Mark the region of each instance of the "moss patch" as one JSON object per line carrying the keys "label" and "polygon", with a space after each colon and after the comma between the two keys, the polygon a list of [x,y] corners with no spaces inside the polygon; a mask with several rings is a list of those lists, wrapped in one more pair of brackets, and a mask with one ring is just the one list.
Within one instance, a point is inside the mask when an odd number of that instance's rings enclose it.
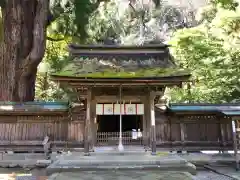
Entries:
{"label": "moss patch", "polygon": [[80,73],[72,71],[64,71],[56,73],[54,73],[52,74],[58,76],[77,77],[96,78],[137,78],[146,77],[144,78],[151,77],[160,77],[179,76],[186,75],[190,74],[189,71],[183,69],[169,68],[146,68],[148,69],[143,68],[145,69],[140,69],[136,71],[116,71],[108,69],[102,70],[100,71],[102,72],[91,72],[85,73],[87,72],[81,73]]}
{"label": "moss patch", "polygon": [[143,57],[137,57],[133,58],[129,57],[125,58],[115,58],[110,56],[107,58],[89,58],[85,59],[81,57],[77,57],[75,58],[59,72],[54,73],[51,75],[60,76],[71,77],[94,78],[154,78],[161,77],[178,76],[189,75],[190,73],[186,70],[179,68],[168,59],[160,59],[151,57],[147,58]]}

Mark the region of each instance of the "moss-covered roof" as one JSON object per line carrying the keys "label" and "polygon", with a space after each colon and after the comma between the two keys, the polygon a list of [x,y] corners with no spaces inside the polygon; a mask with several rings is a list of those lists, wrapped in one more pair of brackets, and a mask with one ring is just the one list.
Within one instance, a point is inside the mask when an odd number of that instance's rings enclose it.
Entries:
{"label": "moss-covered roof", "polygon": [[147,69],[140,69],[136,71],[117,71],[110,69],[105,69],[100,71],[102,72],[81,72],[81,70],[80,69],[75,71],[76,70],[68,70],[55,73],[52,74],[56,76],[76,77],[95,78],[153,78],[162,77],[177,76],[181,76],[188,75],[190,74],[188,70],[173,68],[149,68]]}
{"label": "moss-covered roof", "polygon": [[73,58],[67,66],[60,71],[52,74],[52,75],[57,76],[91,78],[155,78],[159,77],[180,76],[187,75],[191,74],[188,71],[178,68],[175,64],[169,52],[168,46],[164,45],[152,45],[139,47],[111,46],[76,46],[70,45],[70,53]]}

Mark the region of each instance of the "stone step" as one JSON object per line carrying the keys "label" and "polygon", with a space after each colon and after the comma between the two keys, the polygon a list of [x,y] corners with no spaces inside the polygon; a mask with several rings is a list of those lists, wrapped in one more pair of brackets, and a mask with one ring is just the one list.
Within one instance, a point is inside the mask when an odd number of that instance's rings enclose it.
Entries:
{"label": "stone step", "polygon": [[90,171],[118,171],[143,170],[145,171],[150,170],[154,170],[166,172],[173,171],[183,172],[187,172],[193,175],[194,175],[198,172],[196,172],[196,168],[193,164],[189,163],[185,163],[187,164],[175,164],[155,165],[117,165],[119,166],[113,165],[109,165],[105,166],[101,165],[102,166],[96,165],[98,166],[93,165],[79,166],[75,166],[71,165],[59,167],[48,167],[47,170],[47,175],[50,175],[55,173],[66,172],[71,172]]}
{"label": "stone step", "polygon": [[59,172],[85,171],[110,170],[127,170],[136,169],[140,170],[144,169],[149,169],[153,170],[154,169],[166,171],[178,171],[176,170],[182,171],[189,172],[193,174],[196,170],[196,168],[193,164],[189,163],[185,160],[176,155],[156,156],[147,155],[143,156],[133,155],[118,156],[111,155],[107,156],[67,156],[60,159],[56,161],[47,168],[48,175]]}

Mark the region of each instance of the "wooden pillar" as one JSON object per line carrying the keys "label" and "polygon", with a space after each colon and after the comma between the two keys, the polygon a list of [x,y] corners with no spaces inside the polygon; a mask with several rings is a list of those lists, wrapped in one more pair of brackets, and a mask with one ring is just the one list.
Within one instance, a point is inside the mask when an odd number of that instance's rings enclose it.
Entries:
{"label": "wooden pillar", "polygon": [[145,108],[149,105],[147,103],[147,99],[145,96],[142,100],[142,102],[144,106],[143,122],[143,143],[145,150],[148,146],[148,132],[147,123],[149,119],[148,120],[147,113],[147,108]]}
{"label": "wooden pillar", "polygon": [[156,155],[156,130],[155,123],[156,125],[155,120],[155,106],[154,101],[155,95],[156,94],[152,93],[150,95],[150,107],[151,123],[151,143],[152,155]]}
{"label": "wooden pillar", "polygon": [[145,130],[144,144],[146,147],[146,148],[151,146],[150,135],[151,137],[151,124],[150,109],[150,104],[149,106],[150,100],[149,102],[150,98],[150,94],[148,92],[145,97],[143,102],[144,104],[144,122],[145,128],[144,132]]}
{"label": "wooden pillar", "polygon": [[[224,122],[224,118],[222,121],[222,117],[218,116],[219,125],[220,131],[220,139],[222,148],[225,148],[226,144],[226,135],[225,128],[226,124]],[[225,151],[220,149],[219,152],[225,153]]]}
{"label": "wooden pillar", "polygon": [[96,145],[97,137],[97,121],[96,117],[97,119],[96,114],[96,99],[94,95],[93,93],[92,97],[91,106],[91,122],[92,136],[91,134],[92,138],[91,145],[93,151],[95,146]]}
{"label": "wooden pillar", "polygon": [[90,155],[89,152],[90,148],[91,136],[91,106],[92,94],[92,90],[90,89],[88,89],[86,103],[87,103],[86,106],[86,117],[85,124],[84,141],[84,154],[86,155]]}
{"label": "wooden pillar", "polygon": [[184,118],[181,117],[179,118],[180,122],[180,132],[181,140],[182,150],[184,150],[185,141],[186,135],[186,127],[184,122]]}
{"label": "wooden pillar", "polygon": [[239,164],[238,149],[238,142],[236,130],[236,126],[235,122],[236,123],[234,118],[232,118],[232,130],[233,140],[234,152],[236,165],[236,169],[238,172],[239,168]]}

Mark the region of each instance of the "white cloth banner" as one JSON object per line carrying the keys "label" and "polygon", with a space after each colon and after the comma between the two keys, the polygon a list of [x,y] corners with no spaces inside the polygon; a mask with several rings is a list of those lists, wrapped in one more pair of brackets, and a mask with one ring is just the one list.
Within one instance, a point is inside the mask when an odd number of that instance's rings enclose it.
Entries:
{"label": "white cloth banner", "polygon": [[125,104],[125,111],[127,115],[136,115],[136,104]]}
{"label": "white cloth banner", "polygon": [[120,104],[114,104],[114,115],[119,115],[120,113]]}
{"label": "white cloth banner", "polygon": [[136,112],[137,110],[137,115],[143,115],[144,113],[144,104],[137,104],[137,108]]}
{"label": "white cloth banner", "polygon": [[103,115],[103,104],[97,104],[96,107],[96,114],[99,115]]}
{"label": "white cloth banner", "polygon": [[104,115],[113,115],[113,104],[104,104]]}
{"label": "white cloth banner", "polygon": [[[97,104],[96,107],[96,114],[99,115],[120,115],[120,104]],[[121,107],[122,115],[143,115],[144,113],[144,105],[142,104],[121,104],[122,108]]]}
{"label": "white cloth banner", "polygon": [[[120,104],[114,104],[114,115],[120,115]],[[125,115],[124,108],[124,104],[121,104],[121,114],[124,115]]]}

